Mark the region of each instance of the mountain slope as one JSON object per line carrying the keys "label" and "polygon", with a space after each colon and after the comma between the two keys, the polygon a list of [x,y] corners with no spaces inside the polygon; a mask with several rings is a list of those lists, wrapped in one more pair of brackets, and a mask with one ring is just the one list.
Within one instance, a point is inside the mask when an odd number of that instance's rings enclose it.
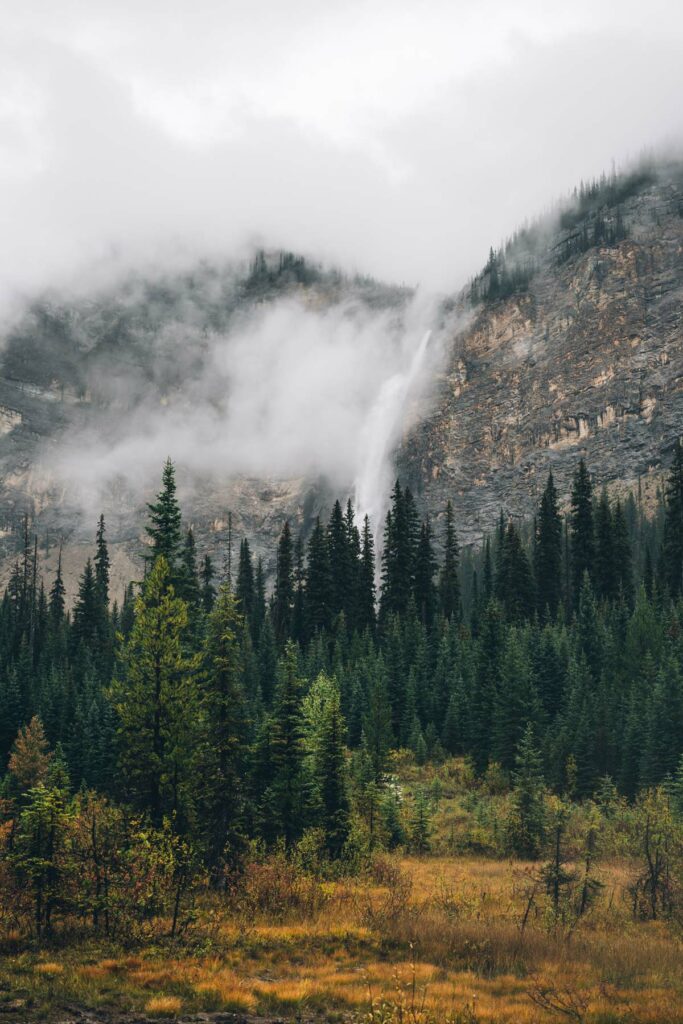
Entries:
{"label": "mountain slope", "polygon": [[415,486],[432,515],[437,516],[451,496],[466,541],[493,527],[501,507],[514,516],[533,513],[530,495],[539,494],[552,467],[561,493],[567,495],[573,470],[582,455],[600,483],[634,486],[640,478],[656,475],[677,437],[683,435],[683,174],[677,165],[642,181],[617,210],[607,212],[625,222],[627,236],[608,244],[589,245],[563,258],[573,239],[594,222],[594,214],[572,219],[570,225],[543,238],[535,269],[521,292],[480,304],[471,326],[451,340],[448,362],[430,394],[431,406],[422,423],[405,439],[398,460],[401,475]]}

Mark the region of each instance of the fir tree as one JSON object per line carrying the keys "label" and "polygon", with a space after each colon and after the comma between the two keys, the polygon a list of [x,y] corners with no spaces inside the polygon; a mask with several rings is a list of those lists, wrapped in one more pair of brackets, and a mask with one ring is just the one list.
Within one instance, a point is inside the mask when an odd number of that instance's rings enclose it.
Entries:
{"label": "fir tree", "polygon": [[455,527],[452,501],[448,501],[445,514],[445,525],[444,548],[442,565],[439,577],[439,601],[441,613],[445,618],[459,620],[461,611],[460,606],[460,589],[458,573],[459,561],[459,547]]}
{"label": "fir tree", "polygon": [[165,463],[162,475],[162,489],[157,496],[156,501],[148,504],[149,522],[145,529],[150,540],[150,553],[146,557],[147,564],[152,564],[160,556],[166,560],[171,576],[175,578],[177,560],[180,555],[182,543],[181,522],[181,513],[176,496],[175,468],[170,458]]}
{"label": "fir tree", "polygon": [[214,605],[216,594],[216,590],[213,582],[215,578],[215,572],[212,560],[208,554],[206,554],[202,563],[201,578],[201,593],[202,605],[206,614],[210,613]]}
{"label": "fir tree", "polygon": [[594,571],[595,547],[592,490],[592,482],[584,461],[582,458],[573,479],[571,499],[571,555],[572,591],[573,601],[577,606],[585,572],[592,576]]}
{"label": "fir tree", "polygon": [[359,628],[373,630],[375,625],[375,600],[376,596],[374,539],[370,527],[369,517],[365,515],[363,524],[359,581],[358,612],[357,619]]}
{"label": "fir tree", "polygon": [[112,701],[118,717],[118,735],[121,777],[126,797],[139,809],[149,811],[155,825],[160,825],[164,817],[176,816],[185,825],[192,816],[196,777],[194,771],[194,741],[198,709],[195,664],[187,659],[183,651],[182,636],[188,622],[187,605],[175,595],[170,579],[170,568],[164,556],[160,554],[146,580],[142,594],[136,601],[134,626],[121,654],[121,670],[112,690]]}
{"label": "fir tree", "polygon": [[105,534],[106,532],[104,516],[100,514],[96,535],[96,552],[94,559],[95,578],[100,606],[107,612],[109,604],[110,568],[110,561]]}
{"label": "fir tree", "polygon": [[550,471],[545,489],[542,496],[536,519],[534,555],[534,566],[538,614],[542,617],[549,615],[551,619],[555,619],[562,596],[562,524],[559,512],[557,492],[555,486],[552,471]]}
{"label": "fir tree", "polygon": [[432,625],[438,606],[438,593],[434,579],[437,572],[438,566],[431,539],[431,530],[429,525],[426,521],[421,527],[415,557],[414,590],[416,608],[421,621],[428,627]]}
{"label": "fir tree", "polygon": [[672,597],[677,597],[683,589],[683,447],[678,439],[674,449],[674,455],[665,490],[665,508],[664,533],[661,551],[661,577]]}
{"label": "fir tree", "polygon": [[277,554],[275,585],[273,599],[273,626],[279,642],[283,644],[290,635],[291,627],[291,617],[294,597],[293,582],[293,546],[289,522],[286,520],[279,540]]}
{"label": "fir tree", "polygon": [[203,730],[200,742],[199,767],[201,782],[199,793],[199,818],[206,840],[208,862],[215,875],[225,866],[234,866],[241,855],[244,843],[244,785],[246,746],[246,716],[243,686],[244,672],[244,644],[245,624],[238,597],[224,584],[209,616],[207,640],[204,648],[201,678],[201,691],[203,714]]}
{"label": "fir tree", "polygon": [[541,755],[535,744],[532,726],[528,725],[520,741],[515,760],[515,769],[513,773],[512,811],[508,827],[508,837],[513,850],[518,856],[529,859],[535,859],[539,856],[545,835],[546,817],[544,796],[545,792]]}

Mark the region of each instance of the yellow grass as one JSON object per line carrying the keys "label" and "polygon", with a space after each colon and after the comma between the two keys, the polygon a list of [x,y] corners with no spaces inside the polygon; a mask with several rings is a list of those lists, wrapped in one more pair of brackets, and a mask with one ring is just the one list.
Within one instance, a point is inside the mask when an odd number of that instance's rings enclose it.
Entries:
{"label": "yellow grass", "polygon": [[150,999],[145,1005],[145,1011],[154,1014],[168,1016],[177,1015],[182,1009],[182,1000],[178,998],[169,996],[160,996]]}
{"label": "yellow grass", "polygon": [[683,943],[673,924],[633,921],[626,891],[634,866],[625,861],[602,864],[599,873],[604,886],[596,906],[573,930],[555,924],[542,896],[522,932],[524,863],[473,858],[408,858],[388,864],[399,871],[399,884],[380,884],[367,878],[336,883],[317,912],[307,918],[298,913],[278,923],[230,909],[217,897],[211,899],[213,929],[204,949],[168,944],[136,957],[110,946],[83,943],[45,963],[30,953],[0,959],[0,985],[29,990],[37,1005],[50,1004],[57,974],[60,998],[69,1003],[112,1006],[157,1015],[210,1011],[314,1017],[361,1017],[386,1000],[395,1011],[371,1024],[429,1024],[434,1021],[476,1020],[479,1024],[534,1024],[572,1018],[534,1003],[534,995],[545,992],[551,1002],[565,996],[585,1006],[585,1024],[683,1022]]}
{"label": "yellow grass", "polygon": [[36,973],[47,976],[52,976],[62,974],[64,969],[60,963],[54,962],[43,962],[36,964],[34,969]]}

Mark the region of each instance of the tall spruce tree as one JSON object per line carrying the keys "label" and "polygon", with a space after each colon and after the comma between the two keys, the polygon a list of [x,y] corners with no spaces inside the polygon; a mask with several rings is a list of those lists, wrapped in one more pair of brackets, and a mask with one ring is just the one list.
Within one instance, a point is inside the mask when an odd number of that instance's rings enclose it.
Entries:
{"label": "tall spruce tree", "polygon": [[375,601],[376,597],[374,540],[370,526],[369,517],[365,515],[363,525],[361,548],[361,559],[359,577],[358,614],[357,621],[360,630],[374,630],[375,622]]}
{"label": "tall spruce tree", "polygon": [[454,619],[459,620],[461,612],[460,603],[460,588],[458,571],[459,567],[459,546],[455,526],[453,503],[449,500],[446,507],[445,516],[445,525],[442,566],[439,576],[439,601],[441,614],[448,620]]}
{"label": "tall spruce tree", "polygon": [[571,515],[570,520],[571,550],[572,597],[574,606],[578,606],[579,597],[585,572],[592,576],[594,572],[595,548],[592,480],[582,458],[574,475],[571,497]]}
{"label": "tall spruce tree", "polygon": [[202,703],[202,733],[199,743],[199,770],[201,781],[198,798],[200,827],[205,837],[208,864],[218,878],[224,867],[233,867],[239,860],[245,844],[245,798],[244,781],[247,755],[246,704],[243,684],[245,672],[244,655],[245,622],[238,597],[225,584],[221,589],[209,617],[207,638],[203,653],[200,690]]}
{"label": "tall spruce tree", "polygon": [[665,492],[665,507],[664,532],[661,550],[660,567],[660,576],[672,597],[678,597],[683,590],[683,447],[678,439],[674,449],[673,461],[667,480]]}
{"label": "tall spruce tree", "polygon": [[145,528],[150,541],[150,551],[146,558],[148,565],[153,564],[156,559],[161,556],[165,559],[172,577],[175,579],[177,563],[182,547],[181,513],[176,494],[175,469],[169,457],[164,466],[162,476],[162,488],[154,502],[148,504],[149,523]]}
{"label": "tall spruce tree", "polygon": [[149,812],[155,825],[161,825],[164,817],[175,818],[182,828],[192,819],[197,779],[194,754],[199,705],[196,683],[196,663],[187,659],[183,649],[182,637],[188,621],[187,606],[174,592],[169,565],[163,555],[159,555],[146,579],[142,594],[136,599],[134,626],[121,654],[120,672],[112,689],[112,700],[118,719],[118,742],[123,793],[138,809]]}
{"label": "tall spruce tree", "polygon": [[285,521],[278,543],[272,617],[276,638],[283,645],[291,633],[291,619],[294,597],[293,564],[293,545],[289,523]]}
{"label": "tall spruce tree", "polygon": [[333,588],[328,538],[318,516],[308,542],[306,574],[306,604],[307,632],[309,637],[318,632],[329,630],[332,617]]}
{"label": "tall spruce tree", "polygon": [[551,470],[537,511],[534,552],[534,567],[536,587],[537,609],[540,617],[555,619],[562,596],[562,523],[559,511],[558,496]]}
{"label": "tall spruce tree", "polygon": [[431,627],[438,609],[438,594],[435,578],[438,569],[438,565],[431,538],[431,529],[428,522],[424,522],[421,526],[415,555],[414,588],[415,605],[419,618],[425,626]]}

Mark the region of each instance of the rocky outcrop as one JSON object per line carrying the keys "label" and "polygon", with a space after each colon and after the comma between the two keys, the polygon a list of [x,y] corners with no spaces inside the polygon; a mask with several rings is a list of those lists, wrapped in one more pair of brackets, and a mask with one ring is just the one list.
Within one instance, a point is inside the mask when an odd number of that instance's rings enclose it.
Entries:
{"label": "rocky outcrop", "polygon": [[493,526],[501,508],[511,515],[529,515],[551,467],[565,497],[578,459],[583,455],[599,483],[634,485],[641,478],[658,473],[677,437],[683,433],[683,194],[679,185],[671,181],[648,186],[624,206],[630,235],[616,245],[593,248],[559,265],[553,257],[559,239],[554,238],[526,293],[481,307],[468,330],[452,339],[447,365],[431,390],[424,420],[405,438],[398,459],[401,475],[410,481],[433,516],[439,516],[449,496],[455,502],[464,542],[476,539]]}

